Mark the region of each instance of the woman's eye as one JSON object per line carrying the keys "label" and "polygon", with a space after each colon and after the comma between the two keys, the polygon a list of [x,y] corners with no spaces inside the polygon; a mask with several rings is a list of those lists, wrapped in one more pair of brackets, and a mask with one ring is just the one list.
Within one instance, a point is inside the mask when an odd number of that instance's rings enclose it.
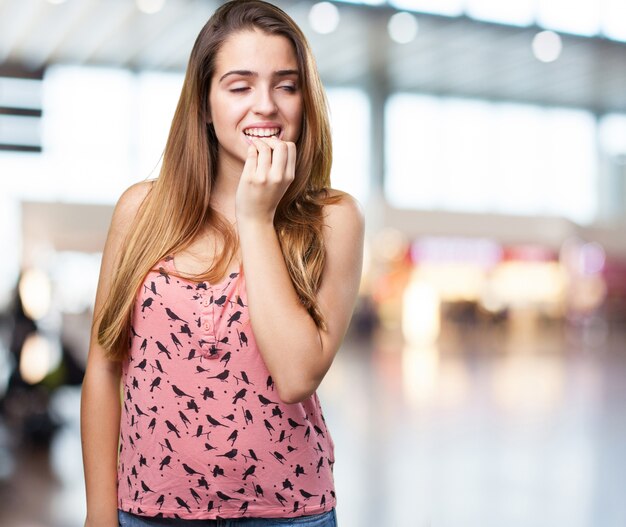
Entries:
{"label": "woman's eye", "polygon": [[296,91],[296,87],[292,85],[280,85],[279,88],[289,92],[294,92]]}
{"label": "woman's eye", "polygon": [[230,91],[233,92],[242,92],[248,89],[248,87],[239,87],[237,88],[231,88]]}

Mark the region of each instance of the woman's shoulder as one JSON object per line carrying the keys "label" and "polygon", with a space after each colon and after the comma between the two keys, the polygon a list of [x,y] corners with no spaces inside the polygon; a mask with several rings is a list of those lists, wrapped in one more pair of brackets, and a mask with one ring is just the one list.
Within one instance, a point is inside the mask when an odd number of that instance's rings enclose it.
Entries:
{"label": "woman's shoulder", "polygon": [[324,208],[326,215],[348,215],[357,217],[362,219],[364,215],[362,206],[358,200],[348,193],[344,191],[336,189],[329,188],[321,191],[321,196],[324,203]]}
{"label": "woman's shoulder", "polygon": [[325,190],[324,209],[325,224],[332,230],[338,230],[346,233],[350,232],[356,236],[362,236],[364,228],[364,215],[363,208],[359,201],[347,192],[330,188]]}
{"label": "woman's shoulder", "polygon": [[112,224],[115,231],[126,231],[129,225],[134,220],[141,205],[149,194],[153,186],[154,180],[147,180],[133,184],[124,191],[117,202],[113,213]]}

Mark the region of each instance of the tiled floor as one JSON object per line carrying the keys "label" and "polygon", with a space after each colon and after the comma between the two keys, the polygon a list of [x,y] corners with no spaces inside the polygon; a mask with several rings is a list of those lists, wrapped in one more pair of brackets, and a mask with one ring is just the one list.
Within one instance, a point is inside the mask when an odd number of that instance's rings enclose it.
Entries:
{"label": "tiled floor", "polygon": [[[335,442],[338,515],[341,527],[557,527],[624,527],[626,519],[626,332],[597,324],[585,331],[525,322],[506,329],[479,327],[465,328],[446,326],[436,346],[409,349],[395,332],[380,333],[371,341],[348,340],[332,367],[319,392]],[[0,484],[0,526],[5,527],[81,527],[84,510],[78,427],[79,391],[70,389],[58,393],[54,404],[67,423],[53,441],[49,453],[18,450],[12,477]],[[11,460],[0,453],[1,473],[10,471]]]}

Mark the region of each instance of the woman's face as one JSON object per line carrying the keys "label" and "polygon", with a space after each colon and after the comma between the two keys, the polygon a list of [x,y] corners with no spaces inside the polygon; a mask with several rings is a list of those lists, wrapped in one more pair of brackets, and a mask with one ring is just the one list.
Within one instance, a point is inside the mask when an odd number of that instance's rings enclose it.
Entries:
{"label": "woman's face", "polygon": [[303,108],[297,59],[292,44],[286,37],[266,34],[258,30],[246,30],[232,34],[223,44],[217,54],[215,72],[211,81],[209,97],[209,120],[213,125],[219,143],[218,156],[221,167],[225,164],[244,165],[251,136],[274,136],[283,141],[296,142],[300,134]]}

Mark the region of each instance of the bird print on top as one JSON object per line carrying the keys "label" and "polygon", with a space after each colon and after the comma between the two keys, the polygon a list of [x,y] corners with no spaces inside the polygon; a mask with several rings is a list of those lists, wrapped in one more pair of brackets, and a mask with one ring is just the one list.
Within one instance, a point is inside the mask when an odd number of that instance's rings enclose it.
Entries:
{"label": "bird print on top", "polygon": [[281,401],[256,344],[250,323],[244,277],[241,269],[228,275],[220,283],[194,282],[178,276],[171,256],[159,262],[145,279],[136,299],[132,320],[129,357],[123,364],[123,395],[118,472],[118,506],[122,510],[136,514],[169,518],[202,519],[253,517],[290,517],[318,514],[334,507],[336,503],[333,478],[334,444],[327,429],[318,397],[314,394],[302,403],[286,404]]}

